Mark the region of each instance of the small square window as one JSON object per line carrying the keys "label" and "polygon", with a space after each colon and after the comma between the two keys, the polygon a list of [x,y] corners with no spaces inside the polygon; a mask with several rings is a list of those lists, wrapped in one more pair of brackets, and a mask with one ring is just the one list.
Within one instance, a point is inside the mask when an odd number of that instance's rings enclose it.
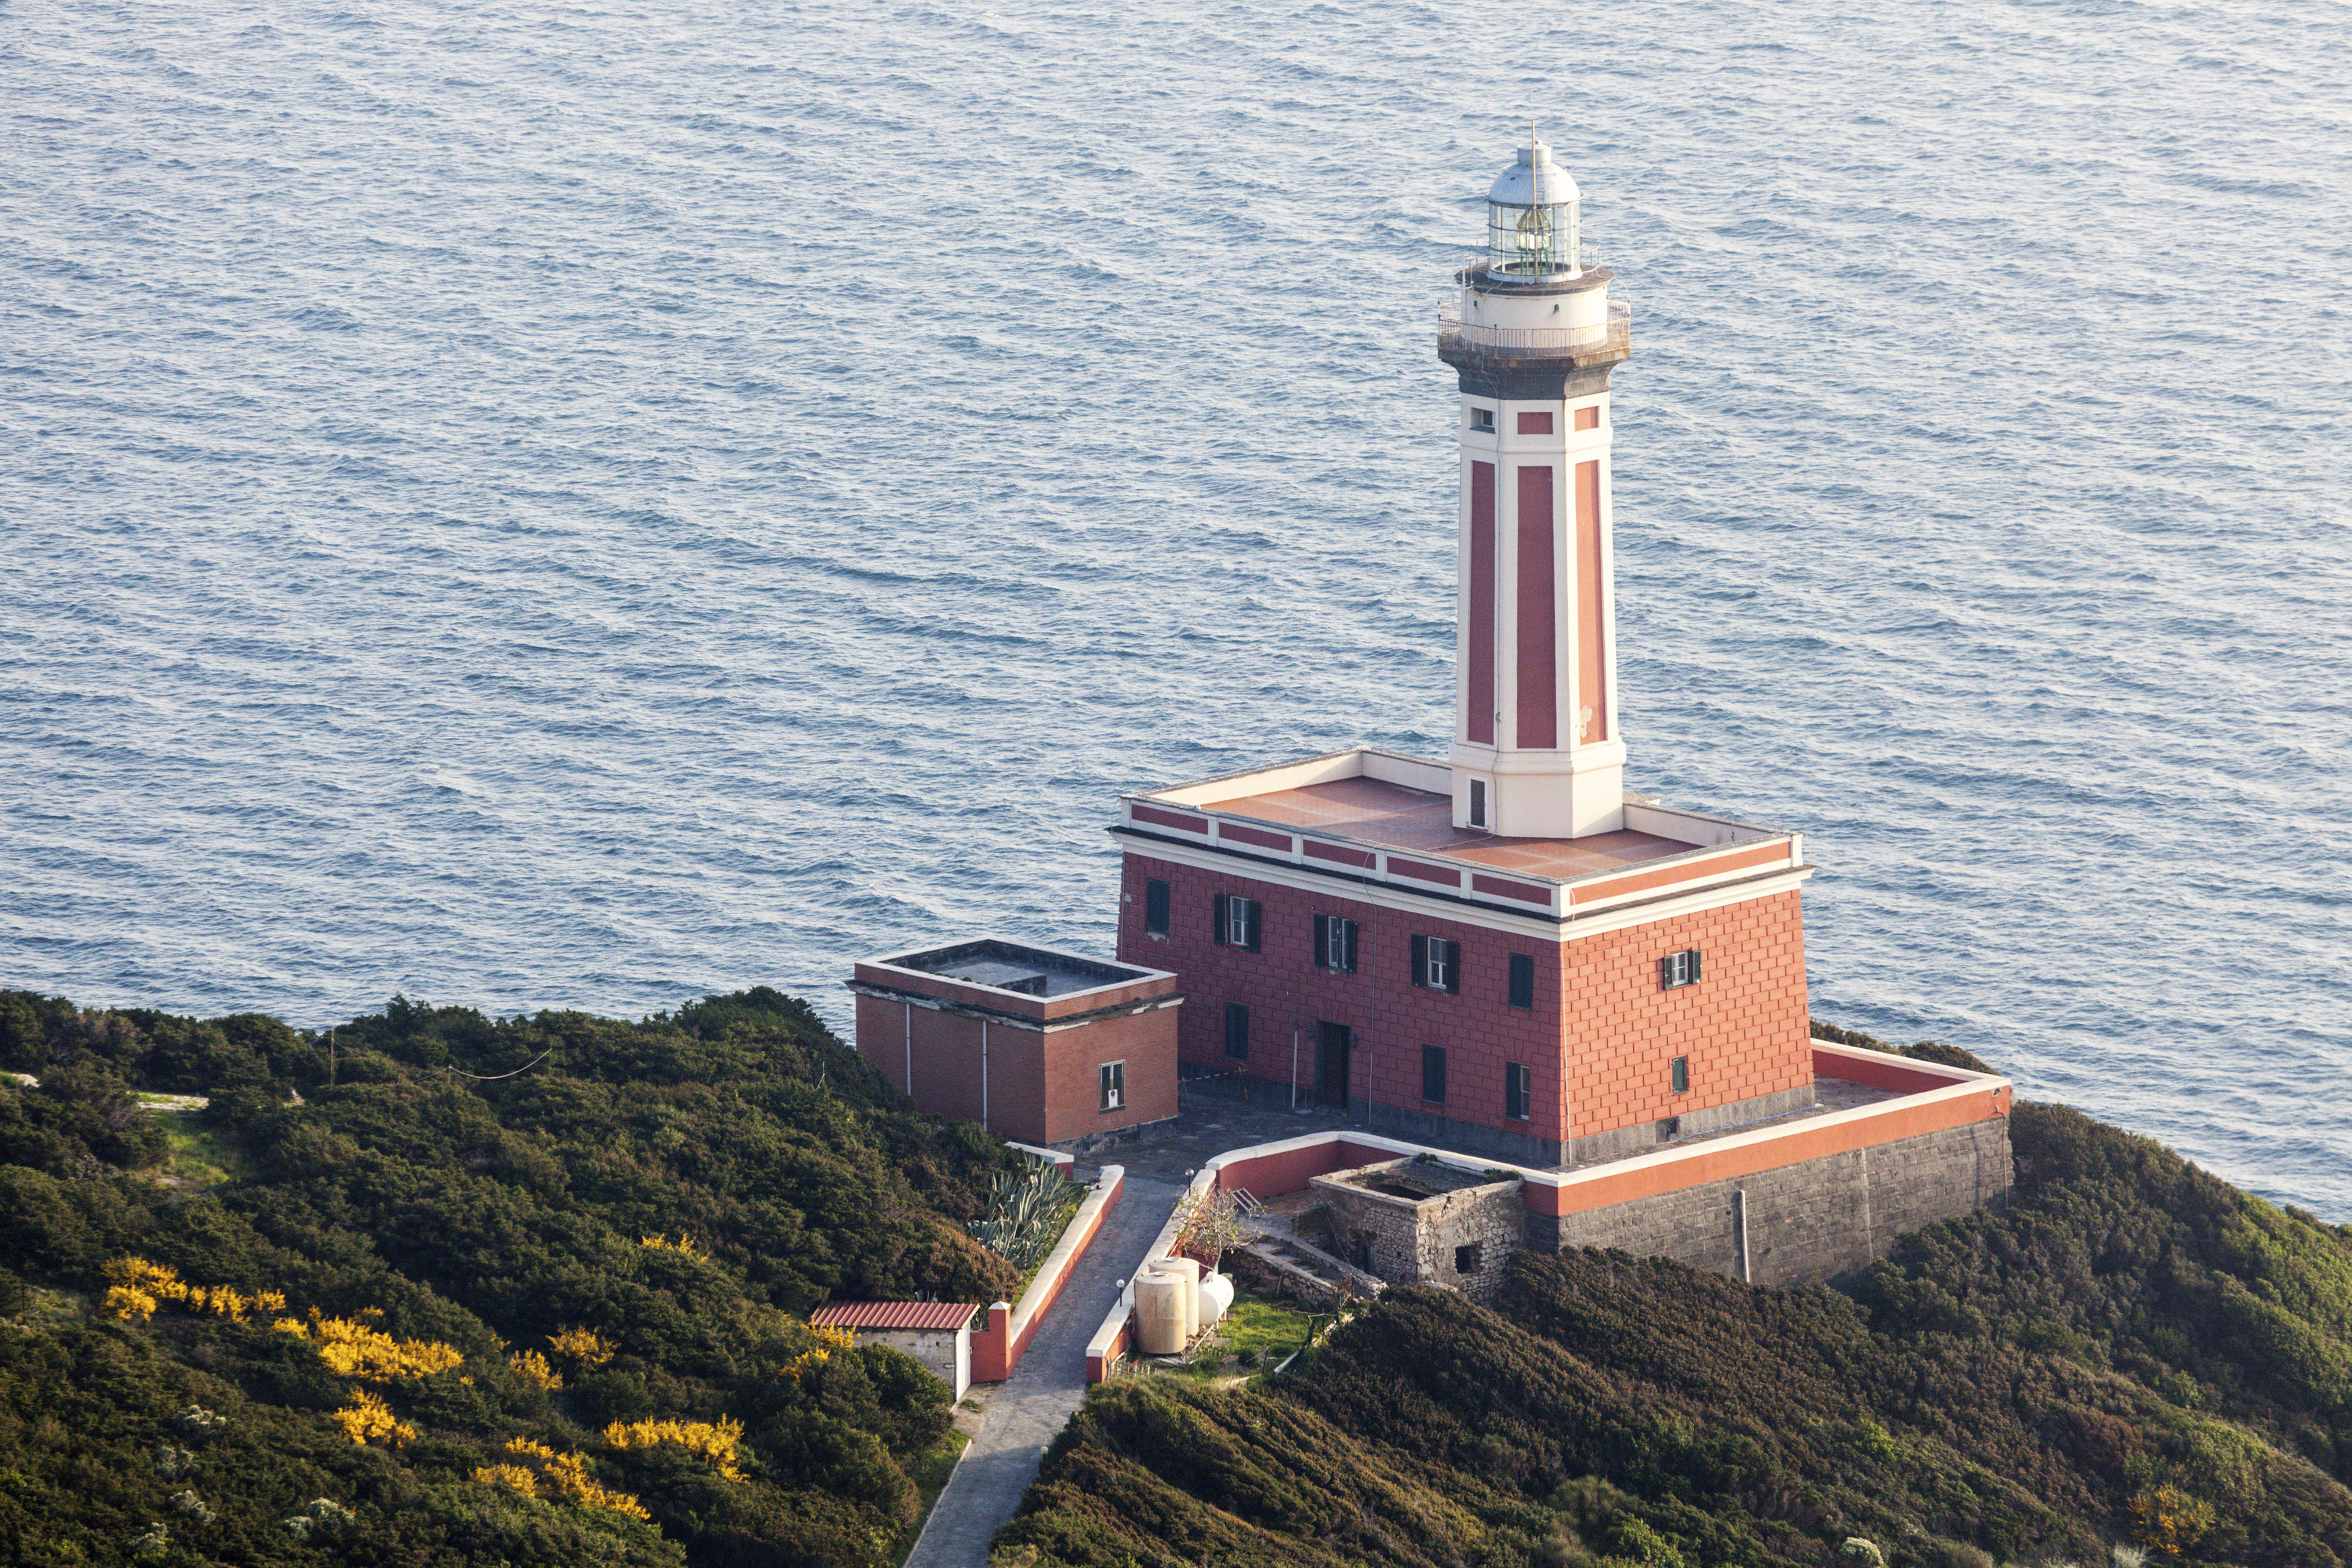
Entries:
{"label": "small square window", "polygon": [[1533,955],[1514,953],[1508,957],[1507,1005],[1514,1008],[1532,1009],[1534,1004],[1535,980],[1535,962]]}
{"label": "small square window", "polygon": [[1594,405],[1574,410],[1573,429],[1580,431],[1597,429],[1601,427],[1601,407]]}
{"label": "small square window", "polygon": [[1477,1272],[1481,1265],[1482,1248],[1480,1244],[1473,1243],[1455,1247],[1454,1266],[1456,1276],[1468,1276]]}
{"label": "small square window", "polygon": [[1126,1103],[1124,1089],[1124,1064],[1122,1061],[1101,1065],[1098,1076],[1100,1099],[1098,1107],[1105,1113],[1123,1109]]}
{"label": "small square window", "polygon": [[1249,1055],[1250,1019],[1248,1006],[1238,1003],[1227,1003],[1225,1009],[1225,1033],[1224,1049],[1227,1058],[1246,1061]]}
{"label": "small square window", "polygon": [[1144,928],[1148,935],[1167,935],[1170,928],[1171,908],[1171,888],[1168,881],[1148,878],[1145,889]]}
{"label": "small square window", "polygon": [[1686,1093],[1689,1089],[1689,1067],[1687,1055],[1674,1058],[1671,1066],[1671,1077],[1672,1092],[1676,1094]]}
{"label": "small square window", "polygon": [[1531,1115],[1532,1084],[1532,1069],[1525,1064],[1507,1063],[1505,1072],[1506,1103],[1505,1112],[1507,1120],[1528,1121]]}
{"label": "small square window", "polygon": [[1673,989],[1698,983],[1701,977],[1701,950],[1692,948],[1664,956],[1660,960],[1661,989]]}
{"label": "small square window", "polygon": [[1473,407],[1470,416],[1471,428],[1475,431],[1492,433],[1496,427],[1496,412],[1493,408]]}
{"label": "small square window", "polygon": [[1426,1103],[1443,1104],[1446,1095],[1446,1053],[1444,1049],[1432,1045],[1424,1045],[1422,1049],[1422,1100]]}

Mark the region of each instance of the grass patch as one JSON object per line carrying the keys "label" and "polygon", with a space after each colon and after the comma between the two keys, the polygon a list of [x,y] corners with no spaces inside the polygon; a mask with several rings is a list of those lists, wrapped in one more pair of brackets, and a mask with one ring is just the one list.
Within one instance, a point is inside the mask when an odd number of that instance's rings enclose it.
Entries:
{"label": "grass patch", "polygon": [[919,1515],[907,1538],[907,1548],[898,1554],[897,1561],[902,1564],[914,1548],[932,1510],[951,1476],[961,1452],[971,1440],[969,1434],[951,1427],[939,1448],[906,1467],[908,1474],[919,1490]]}
{"label": "grass patch", "polygon": [[[1153,1366],[1155,1372],[1206,1383],[1268,1371],[1304,1343],[1309,1315],[1255,1291],[1239,1291],[1233,1304],[1206,1340],[1180,1368]],[[1244,1364],[1241,1358],[1244,1352],[1253,1354],[1253,1364]]]}
{"label": "grass patch", "polygon": [[1306,1312],[1289,1309],[1255,1292],[1242,1292],[1216,1328],[1216,1338],[1233,1353],[1255,1349],[1264,1361],[1270,1352],[1275,1360],[1303,1345],[1309,1317]]}
{"label": "grass patch", "polygon": [[156,1172],[157,1179],[200,1189],[242,1177],[245,1164],[231,1142],[184,1113],[157,1116],[168,1142],[164,1160]]}

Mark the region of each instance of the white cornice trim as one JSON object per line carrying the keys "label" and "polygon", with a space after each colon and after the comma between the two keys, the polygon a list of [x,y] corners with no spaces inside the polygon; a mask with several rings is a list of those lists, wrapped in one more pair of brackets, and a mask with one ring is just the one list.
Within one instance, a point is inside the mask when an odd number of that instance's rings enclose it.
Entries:
{"label": "white cornice trim", "polygon": [[1809,864],[1780,868],[1685,889],[1664,889],[1654,896],[1617,902],[1560,918],[1523,914],[1484,902],[1421,895],[1386,882],[1362,880],[1342,870],[1325,873],[1213,847],[1177,841],[1119,825],[1109,830],[1126,851],[1187,866],[1302,892],[1325,894],[1409,915],[1423,915],[1555,942],[1599,935],[1769,896],[1798,888],[1818,869]]}

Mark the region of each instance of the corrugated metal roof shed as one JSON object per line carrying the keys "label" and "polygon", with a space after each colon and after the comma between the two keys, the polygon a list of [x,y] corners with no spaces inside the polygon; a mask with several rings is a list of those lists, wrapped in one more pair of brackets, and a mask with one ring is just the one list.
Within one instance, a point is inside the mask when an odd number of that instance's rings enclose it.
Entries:
{"label": "corrugated metal roof shed", "polygon": [[977,1309],[972,1303],[882,1301],[830,1302],[813,1311],[810,1321],[814,1324],[866,1329],[941,1330],[958,1328],[970,1320]]}

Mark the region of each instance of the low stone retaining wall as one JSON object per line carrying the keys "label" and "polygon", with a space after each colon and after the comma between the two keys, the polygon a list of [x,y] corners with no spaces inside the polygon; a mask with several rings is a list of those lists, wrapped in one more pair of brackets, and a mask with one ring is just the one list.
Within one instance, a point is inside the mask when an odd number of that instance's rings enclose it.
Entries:
{"label": "low stone retaining wall", "polygon": [[1122,1166],[1104,1166],[1093,1191],[1082,1202],[1061,1239],[1015,1305],[999,1301],[990,1307],[987,1326],[971,1335],[971,1377],[974,1382],[1002,1382],[1012,1375],[1049,1310],[1101,1228],[1104,1219],[1123,1196],[1125,1176]]}

